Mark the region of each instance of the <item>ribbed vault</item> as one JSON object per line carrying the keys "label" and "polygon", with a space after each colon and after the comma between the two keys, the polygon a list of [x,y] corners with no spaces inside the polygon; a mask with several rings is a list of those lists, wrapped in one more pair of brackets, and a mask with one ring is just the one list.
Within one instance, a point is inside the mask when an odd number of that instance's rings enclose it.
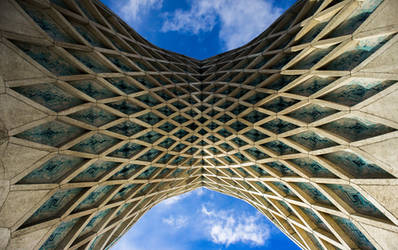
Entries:
{"label": "ribbed vault", "polygon": [[0,233],[0,248],[15,249],[102,249],[111,246],[149,209],[162,200],[203,186],[247,201],[259,210],[303,249],[393,249],[398,243],[397,177],[398,81],[398,21],[396,16],[398,2],[394,0],[300,0],[258,37],[243,47],[200,61],[158,48],[145,40],[97,0],[80,1],[66,0],[5,0],[0,2],[1,55],[0,68],[0,152],[1,156]]}

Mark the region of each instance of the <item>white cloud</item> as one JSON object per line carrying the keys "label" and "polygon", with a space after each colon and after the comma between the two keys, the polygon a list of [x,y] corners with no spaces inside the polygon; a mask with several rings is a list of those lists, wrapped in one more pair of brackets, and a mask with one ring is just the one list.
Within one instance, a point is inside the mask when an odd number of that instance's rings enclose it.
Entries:
{"label": "white cloud", "polygon": [[213,30],[218,22],[220,25],[219,38],[224,43],[225,49],[232,49],[245,44],[265,30],[275,19],[281,15],[282,9],[274,7],[271,3],[266,0],[221,0],[217,1],[211,0],[195,0],[189,10],[183,10],[179,9],[172,13],[166,13],[164,22],[161,30],[164,32],[173,31],[177,31],[196,34]]}
{"label": "white cloud", "polygon": [[126,0],[124,1],[120,1],[120,2],[118,6],[118,11],[117,11],[121,17],[131,24],[133,24],[139,22],[141,17],[142,16],[148,13],[149,10],[154,9],[158,9],[162,8],[163,0]]}
{"label": "white cloud", "polygon": [[205,222],[209,228],[211,239],[214,243],[228,245],[240,242],[247,243],[258,246],[263,245],[270,236],[270,230],[268,225],[260,222],[260,214],[255,215],[257,216],[242,214],[237,214],[230,210],[222,210],[216,211],[207,209],[204,205],[202,208],[201,213],[207,217]]}
{"label": "white cloud", "polygon": [[164,218],[163,217],[162,222],[171,226],[175,228],[173,229],[178,229],[182,228],[186,226],[188,222],[188,218],[185,216],[178,216],[176,217],[170,216],[166,218]]}

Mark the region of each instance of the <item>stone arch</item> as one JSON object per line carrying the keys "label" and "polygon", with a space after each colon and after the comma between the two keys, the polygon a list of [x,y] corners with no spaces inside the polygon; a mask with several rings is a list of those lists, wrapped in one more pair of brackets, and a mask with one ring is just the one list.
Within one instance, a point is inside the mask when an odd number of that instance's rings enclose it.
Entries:
{"label": "stone arch", "polygon": [[256,207],[301,247],[307,249],[391,249],[396,246],[398,229],[396,149],[397,145],[397,57],[397,0],[330,0],[298,1],[263,33],[243,47],[201,61],[157,48],[145,40],[100,2],[95,0],[80,1],[8,0],[0,4],[1,55],[0,70],[4,84],[0,90],[0,117],[7,131],[7,143],[1,145],[4,174],[1,178],[3,203],[0,210],[1,246],[10,249],[43,249],[62,248],[101,249],[109,247],[151,207],[163,199],[203,186],[244,199]]}

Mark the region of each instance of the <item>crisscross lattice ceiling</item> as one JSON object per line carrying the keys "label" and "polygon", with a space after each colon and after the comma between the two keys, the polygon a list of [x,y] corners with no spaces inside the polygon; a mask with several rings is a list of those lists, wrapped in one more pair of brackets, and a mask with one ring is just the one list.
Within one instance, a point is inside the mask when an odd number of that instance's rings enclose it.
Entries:
{"label": "crisscross lattice ceiling", "polygon": [[50,249],[73,248],[98,249],[110,246],[139,219],[143,213],[162,200],[202,186],[241,198],[256,207],[302,248],[311,249],[388,249],[398,236],[396,200],[393,194],[397,190],[396,143],[398,125],[396,109],[398,72],[396,67],[398,46],[397,2],[393,0],[349,0],[299,1],[258,37],[243,47],[200,61],[160,49],[146,41],[98,1],[39,0],[7,0],[0,3],[1,54],[0,71],[4,85],[0,87],[0,104],[2,169],[0,223],[1,247],[12,249]]}

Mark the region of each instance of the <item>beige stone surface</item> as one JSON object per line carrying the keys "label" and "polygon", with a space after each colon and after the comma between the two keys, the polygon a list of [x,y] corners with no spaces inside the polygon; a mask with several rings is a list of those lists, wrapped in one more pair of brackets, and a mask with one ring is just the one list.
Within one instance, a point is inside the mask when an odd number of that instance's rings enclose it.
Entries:
{"label": "beige stone surface", "polygon": [[9,191],[10,184],[9,181],[4,180],[0,180],[0,209],[3,205],[3,204],[5,201],[8,195]]}
{"label": "beige stone surface", "polygon": [[393,138],[386,140],[375,143],[362,146],[360,148],[366,152],[372,155],[372,156],[390,166],[390,169],[393,174],[398,175],[398,165],[397,167],[398,157],[397,151],[398,145],[398,138]]}
{"label": "beige stone surface", "polygon": [[20,34],[25,35],[37,37],[43,37],[43,35],[39,32],[37,30],[17,9],[9,0],[2,0],[0,3],[0,29],[3,30]]}
{"label": "beige stone surface", "polygon": [[386,26],[386,24],[391,25],[397,25],[398,23],[397,13],[398,7],[398,1],[394,0],[384,0],[382,4],[378,7],[370,18],[364,22],[364,24],[356,33],[364,32],[382,28]]}
{"label": "beige stone surface", "polygon": [[397,99],[398,101],[398,90],[397,90],[392,93],[389,94],[362,108],[361,111],[368,113],[387,119],[391,120],[395,122],[398,122],[398,105],[392,105]]}
{"label": "beige stone surface", "polygon": [[48,154],[48,152],[35,149],[14,144],[8,144],[7,148],[4,152],[2,157],[2,161],[4,166],[4,179],[10,179],[20,173],[25,169],[32,165],[36,161]]}
{"label": "beige stone surface", "polygon": [[0,227],[6,227],[10,228],[19,220],[24,216],[26,212],[30,211],[49,191],[47,190],[37,190],[33,191],[11,191],[8,196],[3,206],[0,211]]}
{"label": "beige stone surface", "polygon": [[0,249],[6,249],[7,246],[9,242],[10,236],[10,230],[7,228],[0,228]]}
{"label": "beige stone surface", "polygon": [[36,244],[37,245],[43,236],[44,235],[50,230],[50,226],[46,228],[42,229],[14,238],[11,239],[7,248],[7,250],[19,250],[23,249],[24,250],[35,249],[37,248]]}
{"label": "beige stone surface", "polygon": [[2,107],[0,110],[0,117],[2,117],[3,122],[6,128],[9,130],[34,121],[46,117],[46,114],[40,111],[9,95],[5,94],[0,95],[0,107]]}
{"label": "beige stone surface", "polygon": [[[0,42],[0,55],[2,59],[0,62],[0,75],[2,75],[4,80],[14,80],[28,78],[33,78],[44,77],[44,74],[35,67],[27,62],[25,59],[20,56],[15,52],[4,44]],[[7,70],[11,68],[13,70]]]}
{"label": "beige stone surface", "polygon": [[389,186],[383,185],[360,185],[362,188],[374,198],[390,212],[394,215],[398,217],[398,198],[397,194],[398,186],[390,185]]}
{"label": "beige stone surface", "polygon": [[375,227],[367,224],[361,223],[361,224],[365,229],[377,243],[381,246],[383,250],[392,250],[397,249],[398,243],[398,233]]}
{"label": "beige stone surface", "polygon": [[372,73],[388,73],[386,74],[398,73],[398,58],[395,56],[391,56],[393,55],[397,55],[398,53],[398,41],[396,41],[396,42],[374,59],[361,69],[359,72]]}

